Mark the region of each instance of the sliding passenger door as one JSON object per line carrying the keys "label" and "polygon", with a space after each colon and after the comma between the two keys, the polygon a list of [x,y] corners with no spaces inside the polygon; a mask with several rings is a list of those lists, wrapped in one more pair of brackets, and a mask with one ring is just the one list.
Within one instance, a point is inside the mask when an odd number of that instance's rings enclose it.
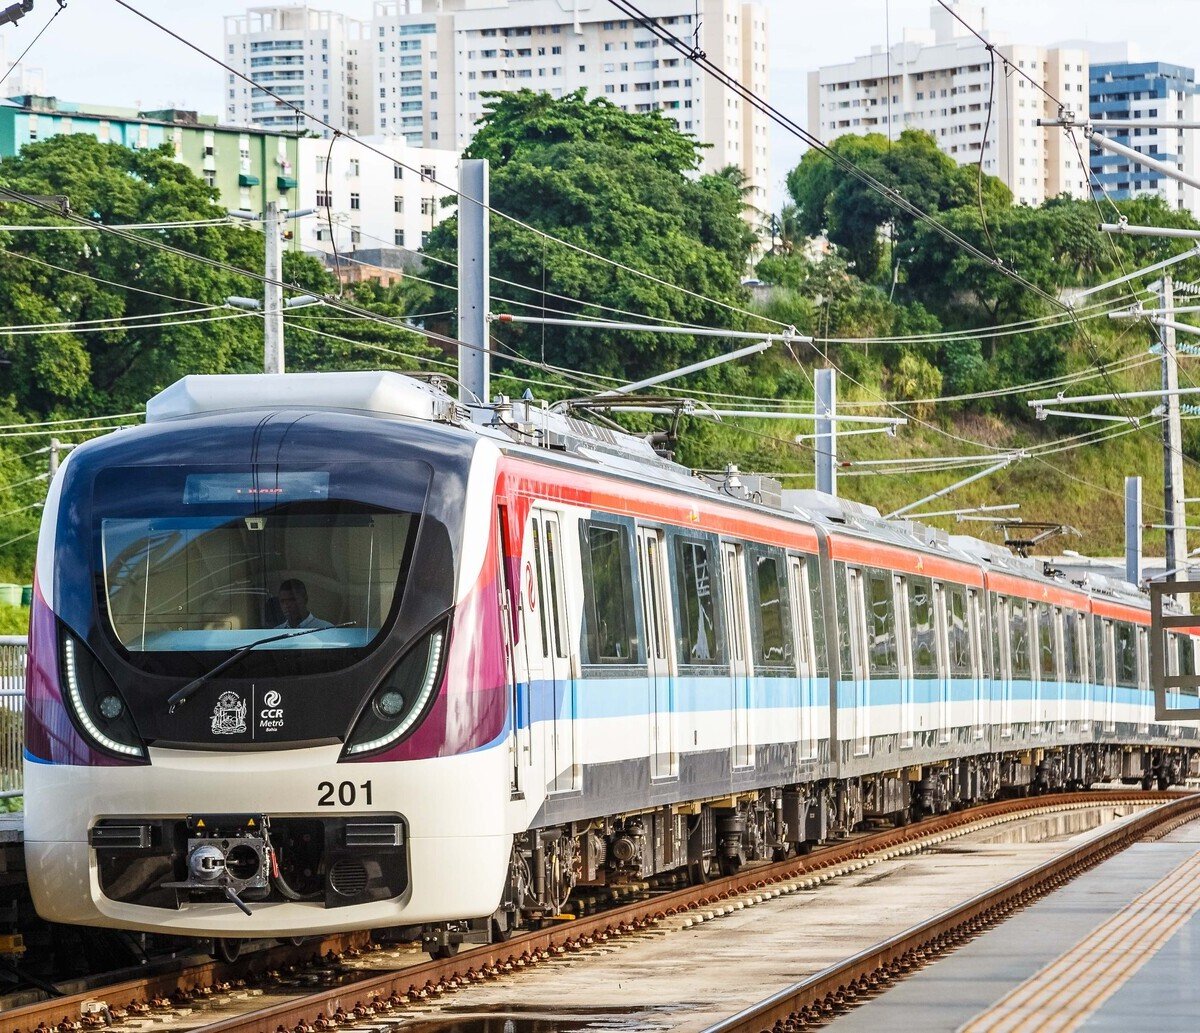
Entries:
{"label": "sliding passenger door", "polygon": [[897,651],[899,675],[898,724],[899,748],[910,748],[914,747],[915,725],[915,693],[912,633],[912,619],[909,600],[910,587],[907,578],[901,575],[894,575]]}
{"label": "sliding passenger door", "polygon": [[868,663],[867,619],[864,594],[863,572],[858,568],[847,567],[848,610],[852,668],[853,699],[854,755],[865,756],[870,752],[870,706],[871,692]]}
{"label": "sliding passenger door", "polygon": [[951,740],[953,727],[951,693],[951,676],[949,660],[948,609],[945,586],[936,580],[933,584],[933,607],[937,695],[938,693],[938,743],[945,744]]}
{"label": "sliding passenger door", "polygon": [[730,657],[733,767],[748,767],[754,764],[754,746],[751,735],[752,676],[753,662],[750,651],[749,614],[746,589],[744,556],[742,546],[726,542],[721,545],[725,588],[726,623],[728,628]]}
{"label": "sliding passenger door", "polygon": [[658,779],[675,777],[678,773],[675,726],[676,715],[675,696],[675,681],[673,673],[674,642],[671,630],[671,614],[665,551],[662,532],[654,528],[639,527],[637,532],[647,659],[648,695],[650,726],[649,750],[651,778]]}
{"label": "sliding passenger door", "polygon": [[991,719],[988,707],[986,669],[984,662],[985,650],[985,640],[983,636],[983,612],[982,601],[979,591],[975,589],[967,589],[967,611],[968,647],[970,651],[970,666],[972,683],[973,715],[972,740],[981,740]]}

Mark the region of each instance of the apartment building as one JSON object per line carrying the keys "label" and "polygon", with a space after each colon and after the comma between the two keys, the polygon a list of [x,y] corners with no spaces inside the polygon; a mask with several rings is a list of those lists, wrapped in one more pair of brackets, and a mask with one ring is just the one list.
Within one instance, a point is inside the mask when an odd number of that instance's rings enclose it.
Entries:
{"label": "apartment building", "polygon": [[[23,63],[18,63],[10,66],[10,57],[6,50],[6,33],[0,33],[0,74],[5,74],[5,81],[3,85],[3,96],[8,97],[24,96],[29,94],[42,95],[46,93],[44,72],[41,68],[31,67]],[[13,49],[18,55],[22,48],[18,45]]]}
{"label": "apartment building", "polygon": [[453,193],[459,158],[457,151],[423,148],[395,138],[371,137],[366,139],[387,158],[351,141],[328,142],[313,137],[299,140],[300,206],[317,209],[317,216],[303,220],[300,238],[304,250],[333,255],[335,241],[338,254],[355,262],[355,252],[397,248],[416,251],[424,246],[433,227],[454,210],[443,207],[442,200]]}
{"label": "apartment building", "polygon": [[983,170],[1007,183],[1017,204],[1035,205],[1063,193],[1076,197],[1088,197],[1086,153],[1081,157],[1062,130],[1037,126],[1038,119],[1058,117],[1058,104],[1045,96],[1039,86],[1079,115],[1088,109],[1089,56],[1082,46],[1045,47],[1007,42],[989,34],[983,6],[959,1],[954,7],[967,23],[982,28],[1001,54],[1019,71],[1006,75],[999,60],[993,77],[988,49],[938,4],[932,5],[929,28],[905,29],[901,40],[887,49],[881,46],[852,61],[823,67],[809,74],[809,126],[826,143],[846,133],[896,135],[912,127],[931,133],[945,153],[963,165],[981,162]]}
{"label": "apartment building", "polygon": [[[373,106],[361,106],[358,99],[371,81],[371,51],[364,47],[368,24],[336,12],[303,6],[275,6],[251,8],[244,14],[224,18],[224,58],[228,64],[274,93],[333,126],[361,134],[374,133]],[[250,85],[236,75],[224,73],[224,117],[231,123],[271,130],[316,131],[327,137],[333,134],[298,115],[285,103]]]}
{"label": "apartment building", "polygon": [[215,117],[181,109],[139,110],[57,99],[53,97],[28,95],[0,101],[0,158],[16,155],[28,144],[58,135],[89,134],[104,143],[113,143],[141,151],[167,146],[177,161],[185,165],[219,193],[220,201],[228,208],[251,212],[262,211],[266,202],[274,201],[287,210],[298,208],[297,135],[241,126],[220,125]]}
{"label": "apartment building", "polygon": [[[1160,121],[1193,121],[1196,117],[1196,82],[1193,68],[1163,62],[1144,60],[1126,44],[1097,46],[1092,57],[1099,60],[1091,65],[1089,84],[1089,116],[1103,134],[1159,161],[1175,165],[1180,171],[1196,177],[1198,168],[1196,141],[1188,142],[1189,131],[1159,126],[1105,129],[1102,124],[1105,119]],[[1158,194],[1172,207],[1200,216],[1200,191],[1135,161],[1092,147],[1090,161],[1093,179],[1114,200]]]}
{"label": "apartment building", "polygon": [[[363,23],[310,8],[254,8],[245,15],[226,19],[226,56],[263,85],[286,86],[288,98],[357,132],[374,132],[428,148],[463,150],[485,110],[485,93],[529,88],[560,97],[581,88],[633,112],[659,111],[710,146],[702,157],[706,171],[733,165],[743,168],[753,192],[751,202],[765,207],[769,167],[769,130],[766,118],[691,64],[605,0],[376,0],[371,21]],[[767,20],[761,3],[740,0],[642,0],[639,6],[679,36],[695,42],[713,62],[761,96],[767,96]],[[233,121],[286,118],[274,102],[240,83],[229,83],[227,115]],[[351,70],[335,84],[339,46]],[[335,116],[339,104],[347,113],[341,123]]]}

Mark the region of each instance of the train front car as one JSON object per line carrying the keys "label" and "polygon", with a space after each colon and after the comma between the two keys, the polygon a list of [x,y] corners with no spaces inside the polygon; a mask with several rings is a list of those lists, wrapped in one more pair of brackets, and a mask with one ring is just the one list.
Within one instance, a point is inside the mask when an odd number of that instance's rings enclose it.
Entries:
{"label": "train front car", "polygon": [[148,425],[80,446],[57,476],[48,499],[39,549],[27,692],[26,843],[29,883],[40,915],[53,921],[217,937],[276,936],[405,925],[490,914],[499,904],[512,842],[502,826],[508,795],[507,714],[490,515],[494,462],[476,461],[480,437],[452,425],[460,416],[446,395],[395,374],[360,374],[187,378],[151,402]]}

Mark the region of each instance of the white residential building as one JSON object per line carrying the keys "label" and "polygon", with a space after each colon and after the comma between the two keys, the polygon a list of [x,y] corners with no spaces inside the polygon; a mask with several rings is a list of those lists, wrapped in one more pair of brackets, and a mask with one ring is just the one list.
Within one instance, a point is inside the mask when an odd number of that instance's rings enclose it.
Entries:
{"label": "white residential building", "polygon": [[[43,69],[16,63],[10,70],[9,57],[6,52],[5,33],[0,33],[0,74],[7,73],[3,88],[2,97],[22,97],[28,95],[43,96],[47,94]],[[13,48],[19,53],[22,47]]]}
{"label": "white residential building", "polygon": [[353,258],[355,251],[392,248],[421,249],[434,225],[454,211],[441,205],[444,198],[452,194],[457,180],[458,152],[417,147],[401,139],[377,137],[364,138],[374,147],[386,153],[386,159],[351,141],[328,141],[310,137],[299,140],[300,208],[317,208],[317,216],[302,221],[301,244],[304,250],[332,254],[335,240],[339,254]]}
{"label": "white residential building", "polygon": [[[356,97],[372,81],[370,49],[362,46],[369,26],[340,13],[305,6],[274,6],[251,8],[245,14],[225,17],[224,56],[228,64],[278,95],[336,127],[360,134],[374,133],[373,106],[360,106]],[[260,89],[255,89],[233,74],[224,73],[225,120],[230,123],[274,130],[324,131]]]}
{"label": "white residential building", "polygon": [[875,47],[870,55],[809,73],[809,127],[826,143],[842,135],[877,133],[894,137],[907,127],[931,132],[944,152],[963,165],[982,162],[983,171],[999,177],[1012,191],[1016,204],[1035,205],[1063,193],[1076,197],[1088,197],[1086,145],[1081,145],[1082,159],[1061,129],[1037,126],[1038,118],[1056,118],[1059,108],[1033,84],[1037,83],[1080,115],[1088,112],[1088,52],[1077,46],[1049,47],[1007,43],[987,31],[984,7],[959,0],[953,5],[964,20],[982,32],[1018,70],[1007,76],[998,59],[993,82],[987,48],[939,5],[932,6],[930,29],[904,29],[903,39],[889,49]]}
{"label": "white residential building", "polygon": [[[707,144],[702,166],[710,172],[734,164],[744,171],[754,192],[750,202],[765,208],[769,166],[769,127],[762,115],[604,0],[377,0],[371,22],[364,24],[307,8],[256,8],[243,17],[226,19],[226,56],[264,85],[288,85],[293,98],[337,125],[402,138],[415,145],[461,150],[467,146],[484,111],[484,92],[531,88],[559,97],[579,89],[607,98],[630,112],[660,111]],[[713,62],[759,95],[767,97],[767,25],[762,3],[739,0],[641,0],[639,6],[683,39],[694,40]],[[282,117],[274,102],[239,83],[229,83],[227,116],[232,121]],[[356,68],[343,81],[327,83],[323,73],[336,74],[334,18]],[[336,116],[339,104],[347,111],[341,123]]]}

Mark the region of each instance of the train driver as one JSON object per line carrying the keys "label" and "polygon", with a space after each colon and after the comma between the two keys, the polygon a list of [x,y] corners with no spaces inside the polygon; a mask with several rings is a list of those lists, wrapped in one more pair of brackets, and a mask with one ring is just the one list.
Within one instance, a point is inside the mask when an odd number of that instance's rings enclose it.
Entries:
{"label": "train driver", "polygon": [[276,627],[280,629],[312,629],[333,627],[331,623],[315,616],[309,611],[307,588],[301,580],[294,578],[284,580],[280,585],[277,594],[278,603],[286,621]]}

